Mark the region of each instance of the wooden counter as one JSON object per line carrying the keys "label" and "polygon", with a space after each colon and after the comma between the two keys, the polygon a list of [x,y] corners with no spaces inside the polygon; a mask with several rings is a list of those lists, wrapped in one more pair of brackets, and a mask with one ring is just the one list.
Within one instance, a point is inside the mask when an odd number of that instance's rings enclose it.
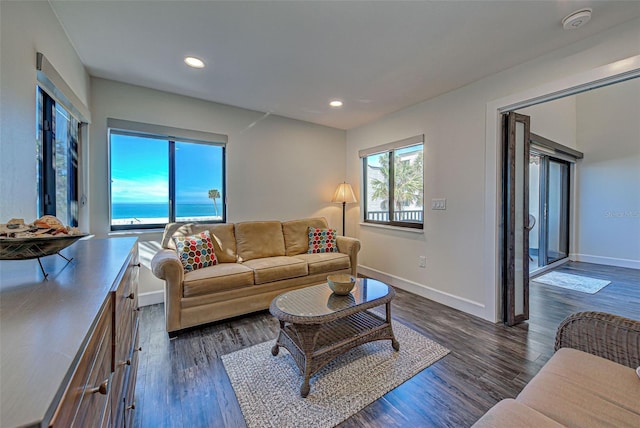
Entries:
{"label": "wooden counter", "polygon": [[[82,239],[61,252],[65,257],[74,258],[70,264],[56,254],[41,259],[44,269],[49,274],[48,281],[43,279],[37,260],[15,261],[0,261],[0,427],[33,426],[123,426],[127,418],[124,409],[132,407],[133,388],[129,377],[135,378],[135,365],[131,368],[131,362],[115,360],[124,356],[137,361],[136,349],[138,324],[137,308],[138,259],[136,238]],[[118,374],[120,366],[131,369]],[[118,387],[111,388],[114,380],[118,380]]]}

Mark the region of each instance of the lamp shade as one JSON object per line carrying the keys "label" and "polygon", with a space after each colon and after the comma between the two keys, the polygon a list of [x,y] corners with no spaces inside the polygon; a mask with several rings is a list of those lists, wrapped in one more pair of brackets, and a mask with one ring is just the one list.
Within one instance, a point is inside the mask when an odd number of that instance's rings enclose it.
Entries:
{"label": "lamp shade", "polygon": [[336,190],[331,202],[340,203],[353,203],[358,202],[356,198],[351,185],[345,182],[340,184]]}

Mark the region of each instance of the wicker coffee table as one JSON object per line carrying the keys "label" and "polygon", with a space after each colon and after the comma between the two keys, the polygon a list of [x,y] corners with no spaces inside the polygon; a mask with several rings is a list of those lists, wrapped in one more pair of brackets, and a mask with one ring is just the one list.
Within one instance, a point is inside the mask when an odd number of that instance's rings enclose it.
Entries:
{"label": "wicker coffee table", "polygon": [[[281,346],[287,348],[304,377],[300,391],[301,397],[306,397],[310,390],[310,377],[336,357],[359,345],[376,340],[390,340],[394,350],[399,351],[399,344],[394,336],[391,323],[391,312],[390,303],[395,295],[393,288],[379,281],[371,279],[358,279],[353,291],[345,296],[334,295],[326,283],[284,293],[275,298],[270,305],[270,313],[280,321],[280,331],[276,342],[271,351],[273,355],[277,355]],[[368,310],[386,304],[386,314],[384,318]]]}

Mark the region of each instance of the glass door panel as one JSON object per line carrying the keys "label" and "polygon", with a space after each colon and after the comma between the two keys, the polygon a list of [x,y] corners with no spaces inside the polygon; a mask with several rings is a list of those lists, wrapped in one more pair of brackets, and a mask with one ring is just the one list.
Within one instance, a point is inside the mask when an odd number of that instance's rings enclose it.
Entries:
{"label": "glass door panel", "polygon": [[529,276],[529,151],[529,117],[511,112],[504,116],[503,183],[503,244],[503,304],[504,321],[509,325],[514,325],[529,318],[528,294]]}
{"label": "glass door panel", "polygon": [[540,241],[539,237],[540,231],[540,201],[541,189],[540,185],[541,171],[541,164],[542,158],[539,154],[531,153],[529,157],[529,247],[529,270],[530,272],[540,267],[539,261],[540,259]]}
{"label": "glass door panel", "polygon": [[525,183],[525,167],[524,163],[525,159],[524,145],[525,123],[516,120],[515,153],[515,219],[515,245],[514,249],[515,263],[515,291],[514,307],[516,315],[523,314],[524,310],[524,300],[523,293],[525,276],[523,271],[524,269],[525,249],[528,250],[528,245],[524,246],[525,234],[525,193],[524,185]]}
{"label": "glass door panel", "polygon": [[558,260],[568,257],[569,253],[569,178],[570,164],[566,162],[535,151],[532,151],[529,158],[529,184],[530,188],[529,209],[530,218],[529,247],[529,273],[534,272]]}
{"label": "glass door panel", "polygon": [[569,193],[569,165],[564,162],[549,159],[548,170],[547,216],[547,257],[546,264],[548,264],[568,256]]}

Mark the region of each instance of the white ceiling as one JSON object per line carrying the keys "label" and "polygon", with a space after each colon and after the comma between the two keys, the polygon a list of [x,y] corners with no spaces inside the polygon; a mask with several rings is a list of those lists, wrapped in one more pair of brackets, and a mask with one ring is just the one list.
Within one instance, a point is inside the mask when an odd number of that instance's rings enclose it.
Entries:
{"label": "white ceiling", "polygon": [[[515,0],[511,1],[282,1],[165,1],[49,0],[53,8],[90,75],[344,129],[356,127],[395,111],[462,86],[640,16],[640,1]],[[585,6],[593,9],[593,20],[580,29],[564,31],[560,21],[568,14]],[[199,56],[208,66],[202,70],[191,69],[182,62],[185,55]],[[328,103],[333,97],[345,101],[342,109],[329,108]]]}

